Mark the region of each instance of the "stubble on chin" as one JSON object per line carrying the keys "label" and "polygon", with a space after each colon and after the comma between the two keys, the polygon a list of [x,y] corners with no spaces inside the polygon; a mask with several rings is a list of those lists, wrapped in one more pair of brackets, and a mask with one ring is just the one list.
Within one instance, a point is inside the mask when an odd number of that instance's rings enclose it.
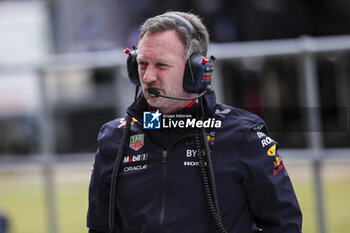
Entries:
{"label": "stubble on chin", "polygon": [[160,97],[156,98],[148,96],[146,96],[146,100],[149,105],[153,107],[159,108],[161,105],[160,100],[158,98]]}
{"label": "stubble on chin", "polygon": [[175,105],[178,105],[178,101],[174,100],[165,99],[160,97],[156,98],[155,98],[148,96],[146,98],[147,103],[152,107],[159,109],[163,112],[173,112],[177,110],[179,108]]}

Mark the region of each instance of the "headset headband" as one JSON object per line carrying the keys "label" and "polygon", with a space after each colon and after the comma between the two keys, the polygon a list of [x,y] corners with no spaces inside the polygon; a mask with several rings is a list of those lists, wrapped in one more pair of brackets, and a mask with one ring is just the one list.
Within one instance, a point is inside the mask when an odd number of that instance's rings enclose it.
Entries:
{"label": "headset headband", "polygon": [[195,29],[191,23],[188,20],[181,16],[174,14],[162,14],[164,15],[160,15],[160,17],[166,17],[174,19],[179,23],[186,28],[187,31],[190,35],[191,39],[197,38],[198,39],[197,33]]}

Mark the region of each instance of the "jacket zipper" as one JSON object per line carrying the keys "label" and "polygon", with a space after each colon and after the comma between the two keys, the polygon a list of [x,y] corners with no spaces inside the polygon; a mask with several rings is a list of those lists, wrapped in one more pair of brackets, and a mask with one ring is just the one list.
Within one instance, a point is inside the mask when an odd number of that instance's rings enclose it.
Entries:
{"label": "jacket zipper", "polygon": [[165,190],[166,172],[166,161],[167,153],[166,149],[164,149],[162,155],[161,162],[163,167],[162,180],[162,194],[160,214],[159,218],[160,226],[160,232],[163,232],[163,228],[165,212]]}

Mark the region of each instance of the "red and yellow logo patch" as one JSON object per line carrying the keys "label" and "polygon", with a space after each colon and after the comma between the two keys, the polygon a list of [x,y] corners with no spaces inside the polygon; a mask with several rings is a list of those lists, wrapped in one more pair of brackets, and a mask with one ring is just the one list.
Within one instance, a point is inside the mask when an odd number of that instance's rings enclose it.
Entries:
{"label": "red and yellow logo patch", "polygon": [[274,163],[273,174],[276,175],[284,168],[284,166],[283,162],[280,157],[275,157],[276,159]]}
{"label": "red and yellow logo patch", "polygon": [[211,136],[207,136],[207,141],[210,141],[215,139],[215,138]]}
{"label": "red and yellow logo patch", "polygon": [[276,154],[276,144],[275,144],[269,148],[267,152],[268,155],[271,156],[275,156]]}
{"label": "red and yellow logo patch", "polygon": [[[120,124],[119,124],[118,128],[122,128],[121,127],[126,125],[126,119],[125,118],[121,118],[120,120]],[[132,125],[136,122],[138,121],[133,117],[132,118],[131,125]]]}
{"label": "red and yellow logo patch", "polygon": [[275,168],[280,165],[282,160],[281,159],[280,157],[276,157],[276,161],[274,163],[274,168]]}

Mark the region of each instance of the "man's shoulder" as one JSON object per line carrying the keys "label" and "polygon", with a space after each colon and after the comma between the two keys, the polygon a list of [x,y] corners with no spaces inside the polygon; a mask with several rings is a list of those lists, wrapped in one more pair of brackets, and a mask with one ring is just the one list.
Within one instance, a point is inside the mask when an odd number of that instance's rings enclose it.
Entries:
{"label": "man's shoulder", "polygon": [[120,125],[124,123],[122,122],[125,121],[125,117],[120,117],[113,119],[103,124],[101,128],[100,127],[99,138],[102,137],[110,135],[112,132],[117,131],[119,130],[117,129],[121,128]]}
{"label": "man's shoulder", "polygon": [[[127,117],[128,116],[124,115],[109,121],[102,125],[98,134],[98,141],[99,143],[104,142],[108,142],[112,140],[113,142],[118,141],[121,137],[123,133],[124,128],[126,127],[127,121]],[[133,116],[131,119],[131,129],[135,129],[135,127],[139,128],[134,124],[140,124]]]}
{"label": "man's shoulder", "polygon": [[[123,130],[126,125],[127,121],[126,118],[128,117],[125,115],[119,117],[109,121],[102,125],[102,126],[99,133],[99,137],[106,136],[117,133],[117,134],[122,133]],[[140,122],[133,117],[131,119],[131,123],[132,127],[136,122],[136,124]]]}
{"label": "man's shoulder", "polygon": [[[102,126],[98,134],[98,148],[101,154],[105,156],[107,155],[111,155],[117,153],[119,145],[120,142],[123,134],[123,132],[126,126],[126,116],[122,116],[109,121]],[[133,117],[132,120],[132,126],[136,121]],[[136,126],[132,127],[131,130]]]}
{"label": "man's shoulder", "polygon": [[101,129],[104,128],[116,128],[114,127],[118,126],[118,124],[123,122],[125,118],[125,116],[121,116],[110,120],[106,122],[102,125]]}
{"label": "man's shoulder", "polygon": [[260,130],[265,126],[265,122],[258,116],[255,114],[243,109],[223,104],[217,104],[215,107],[215,111],[214,113],[215,115],[218,119],[222,119],[227,125],[233,125],[240,128],[245,129],[253,129]]}

